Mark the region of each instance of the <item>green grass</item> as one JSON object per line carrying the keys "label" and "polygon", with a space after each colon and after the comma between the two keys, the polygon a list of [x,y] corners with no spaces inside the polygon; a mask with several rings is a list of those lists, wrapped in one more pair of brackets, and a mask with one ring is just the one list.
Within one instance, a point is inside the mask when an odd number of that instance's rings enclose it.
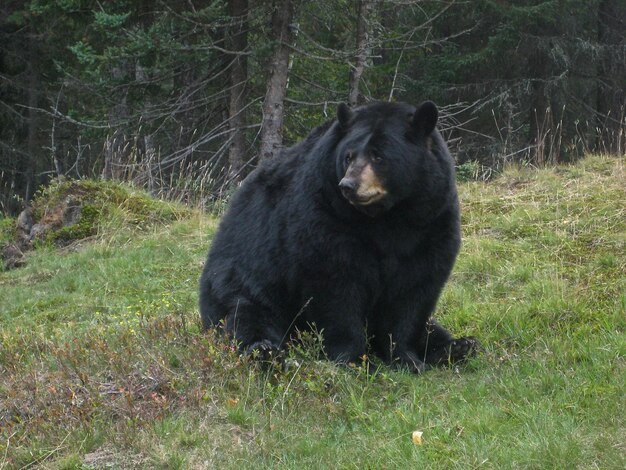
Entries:
{"label": "green grass", "polygon": [[[28,266],[0,274],[0,468],[267,468],[616,468],[626,468],[626,172],[623,158],[590,157],[575,165],[539,170],[511,168],[493,182],[466,182],[459,186],[463,210],[464,245],[453,274],[438,307],[438,318],[457,335],[475,335],[481,339],[485,353],[460,368],[434,370],[418,376],[382,368],[370,376],[361,368],[347,370],[317,359],[312,350],[320,347],[312,337],[290,355],[287,371],[264,370],[239,358],[230,344],[215,336],[199,334],[196,283],[217,221],[195,213],[172,223],[156,223],[142,229],[110,223],[92,243],[66,250],[44,248],[28,254]],[[413,445],[410,433],[423,430],[423,445]]]}

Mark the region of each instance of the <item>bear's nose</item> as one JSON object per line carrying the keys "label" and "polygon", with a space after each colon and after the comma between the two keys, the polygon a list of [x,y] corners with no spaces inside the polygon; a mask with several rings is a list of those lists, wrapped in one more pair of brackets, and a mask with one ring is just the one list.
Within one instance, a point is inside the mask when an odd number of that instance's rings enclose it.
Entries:
{"label": "bear's nose", "polygon": [[347,197],[351,195],[356,191],[357,187],[357,185],[355,181],[351,179],[345,178],[344,178],[340,181],[339,186],[340,190],[342,191],[343,195]]}

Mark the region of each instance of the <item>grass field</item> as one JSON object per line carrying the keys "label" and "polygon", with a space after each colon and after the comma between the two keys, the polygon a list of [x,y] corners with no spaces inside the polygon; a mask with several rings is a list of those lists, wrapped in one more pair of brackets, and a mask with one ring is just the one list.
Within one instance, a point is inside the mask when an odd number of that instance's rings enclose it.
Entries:
{"label": "grass field", "polygon": [[[319,343],[311,336],[291,352],[286,371],[264,370],[242,359],[220,338],[199,333],[196,284],[217,220],[194,212],[167,224],[124,225],[123,218],[102,227],[96,239],[63,249],[43,248],[29,254],[27,266],[0,274],[0,469],[27,468],[83,469],[88,468],[347,468],[351,469],[482,468],[626,469],[626,171],[624,158],[590,157],[574,165],[538,170],[513,167],[493,181],[461,183],[464,242],[454,273],[438,306],[438,319],[456,334],[478,336],[485,351],[462,367],[430,371],[420,376],[382,368],[372,375],[359,366],[350,371],[316,358]],[[415,429],[424,432],[421,446],[411,442]]]}

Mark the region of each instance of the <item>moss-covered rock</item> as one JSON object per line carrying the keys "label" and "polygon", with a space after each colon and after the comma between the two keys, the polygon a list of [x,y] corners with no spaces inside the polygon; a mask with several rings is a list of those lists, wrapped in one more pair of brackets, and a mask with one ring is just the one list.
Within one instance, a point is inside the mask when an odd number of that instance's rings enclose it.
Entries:
{"label": "moss-covered rock", "polygon": [[[176,220],[189,215],[191,211],[183,206],[155,199],[147,193],[118,182],[90,180],[63,180],[54,183],[40,190],[32,202],[32,206],[24,211],[17,220],[9,219],[0,220],[0,247],[14,244],[23,252],[39,245],[66,246],[74,242],[101,234],[103,228],[126,228],[132,230],[140,230],[160,225],[166,225]],[[20,220],[28,220],[28,223],[20,223]]]}
{"label": "moss-covered rock", "polygon": [[64,244],[96,235],[101,227],[113,223],[123,226],[132,226],[136,228],[143,228],[157,224],[167,224],[189,213],[189,210],[179,205],[155,199],[145,192],[137,190],[125,184],[109,181],[81,180],[67,180],[48,186],[39,193],[33,202],[33,210],[38,223],[51,229],[43,232],[47,234],[44,238],[57,244]]}

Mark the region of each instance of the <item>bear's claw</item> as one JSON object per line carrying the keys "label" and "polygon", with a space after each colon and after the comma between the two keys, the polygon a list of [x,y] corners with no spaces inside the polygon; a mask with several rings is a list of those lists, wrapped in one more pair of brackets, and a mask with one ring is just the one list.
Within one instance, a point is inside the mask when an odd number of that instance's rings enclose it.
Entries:
{"label": "bear's claw", "polygon": [[472,337],[462,337],[454,340],[450,343],[448,357],[450,363],[462,361],[474,356],[475,356],[479,349],[479,344],[476,338]]}
{"label": "bear's claw", "polygon": [[266,339],[254,342],[243,348],[243,355],[265,362],[272,362],[281,355],[281,350],[279,346],[269,340]]}
{"label": "bear's claw", "polygon": [[479,344],[476,338],[472,337],[462,337],[453,340],[446,345],[433,351],[429,351],[424,360],[428,364],[432,366],[443,365],[447,365],[464,361],[469,358],[475,356],[479,349]]}

